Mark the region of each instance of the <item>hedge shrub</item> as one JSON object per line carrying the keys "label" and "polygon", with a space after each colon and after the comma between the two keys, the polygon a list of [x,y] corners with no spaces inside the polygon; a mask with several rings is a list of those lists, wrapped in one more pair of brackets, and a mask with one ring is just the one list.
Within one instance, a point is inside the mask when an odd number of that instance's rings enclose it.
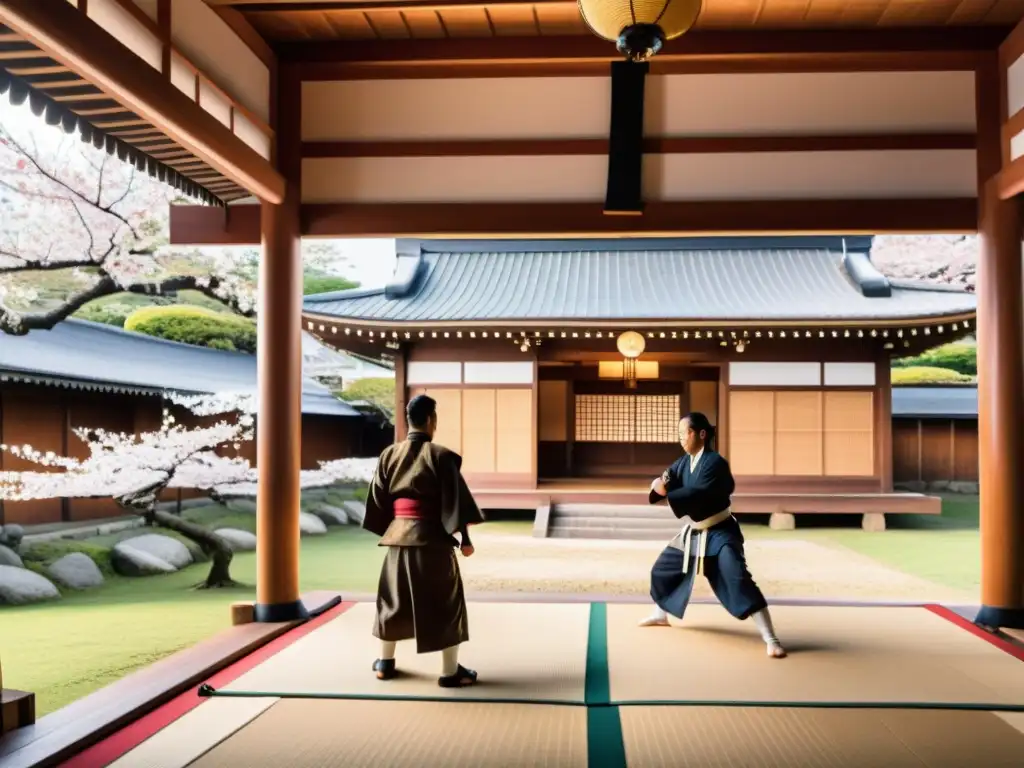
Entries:
{"label": "hedge shrub", "polygon": [[942,368],[952,370],[968,376],[977,376],[977,349],[975,345],[960,343],[951,343],[933,349],[913,358],[906,358],[893,361],[893,367],[899,368],[922,367]]}
{"label": "hedge shrub", "polygon": [[973,381],[972,377],[947,368],[926,366],[916,366],[899,368],[892,370],[892,385],[946,384],[969,383]]}
{"label": "hedge shrub", "polygon": [[127,318],[124,325],[125,329],[183,343],[220,349],[231,349],[254,354],[256,350],[256,324],[247,318],[193,306],[177,305],[164,307],[147,307],[138,309]]}

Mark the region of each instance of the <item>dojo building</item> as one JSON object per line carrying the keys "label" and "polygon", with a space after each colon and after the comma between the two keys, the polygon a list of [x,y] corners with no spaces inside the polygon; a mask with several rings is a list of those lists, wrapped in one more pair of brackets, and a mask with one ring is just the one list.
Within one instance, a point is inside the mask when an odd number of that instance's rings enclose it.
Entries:
{"label": "dojo building", "polygon": [[783,527],[799,513],[859,513],[868,527],[880,528],[887,513],[940,513],[939,498],[894,491],[890,362],[972,332],[977,300],[972,293],[887,279],[870,263],[870,236],[548,241],[399,241],[394,281],[383,290],[338,292],[305,298],[305,328],[335,348],[394,359],[399,405],[422,391],[438,400],[438,441],[464,455],[464,475],[481,502],[492,508],[554,509],[560,504],[641,504],[647,483],[679,455],[677,422],[687,411],[703,411],[716,426],[718,449],[729,459],[737,481],[736,512],[772,513]]}

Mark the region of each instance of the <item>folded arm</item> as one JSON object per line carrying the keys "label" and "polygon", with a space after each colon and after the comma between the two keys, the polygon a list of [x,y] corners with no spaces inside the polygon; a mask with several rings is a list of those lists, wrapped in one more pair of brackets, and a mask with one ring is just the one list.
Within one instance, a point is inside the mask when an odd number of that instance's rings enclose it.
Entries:
{"label": "folded arm", "polygon": [[735,489],[735,483],[728,465],[722,459],[712,465],[704,467],[697,477],[686,487],[679,486],[668,491],[667,497],[677,517],[694,512],[703,515],[703,511],[712,507],[726,508]]}

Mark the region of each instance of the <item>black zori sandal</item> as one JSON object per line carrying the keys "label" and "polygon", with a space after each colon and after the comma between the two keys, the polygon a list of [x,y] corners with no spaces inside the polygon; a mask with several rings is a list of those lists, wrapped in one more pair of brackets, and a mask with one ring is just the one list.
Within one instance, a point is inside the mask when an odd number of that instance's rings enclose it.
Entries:
{"label": "black zori sandal", "polygon": [[376,675],[377,679],[382,680],[389,680],[395,677],[397,673],[395,659],[378,659],[373,664],[372,668]]}
{"label": "black zori sandal", "polygon": [[438,682],[440,687],[450,688],[470,686],[476,683],[477,679],[477,672],[473,670],[468,669],[461,665],[459,665],[456,673],[452,675],[439,677]]}

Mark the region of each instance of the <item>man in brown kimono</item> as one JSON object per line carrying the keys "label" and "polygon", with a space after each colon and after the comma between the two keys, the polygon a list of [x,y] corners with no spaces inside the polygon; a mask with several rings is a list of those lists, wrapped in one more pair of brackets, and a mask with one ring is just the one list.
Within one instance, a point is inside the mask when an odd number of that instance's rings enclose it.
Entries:
{"label": "man in brown kimono", "polygon": [[[461,456],[431,441],[437,426],[436,402],[426,394],[413,397],[407,405],[408,438],[388,447],[381,454],[368,495],[363,528],[382,537],[378,545],[388,547],[379,582],[374,636],[381,640],[381,656],[372,664],[379,680],[395,678],[395,642],[415,637],[418,653],[442,652],[442,673],[438,682],[441,687],[458,687],[475,684],[477,673],[458,664],[459,645],[469,640],[463,585],[455,553],[457,546],[466,558],[474,553],[467,527],[484,519],[461,474]],[[454,538],[456,531],[461,535],[461,542]]]}

